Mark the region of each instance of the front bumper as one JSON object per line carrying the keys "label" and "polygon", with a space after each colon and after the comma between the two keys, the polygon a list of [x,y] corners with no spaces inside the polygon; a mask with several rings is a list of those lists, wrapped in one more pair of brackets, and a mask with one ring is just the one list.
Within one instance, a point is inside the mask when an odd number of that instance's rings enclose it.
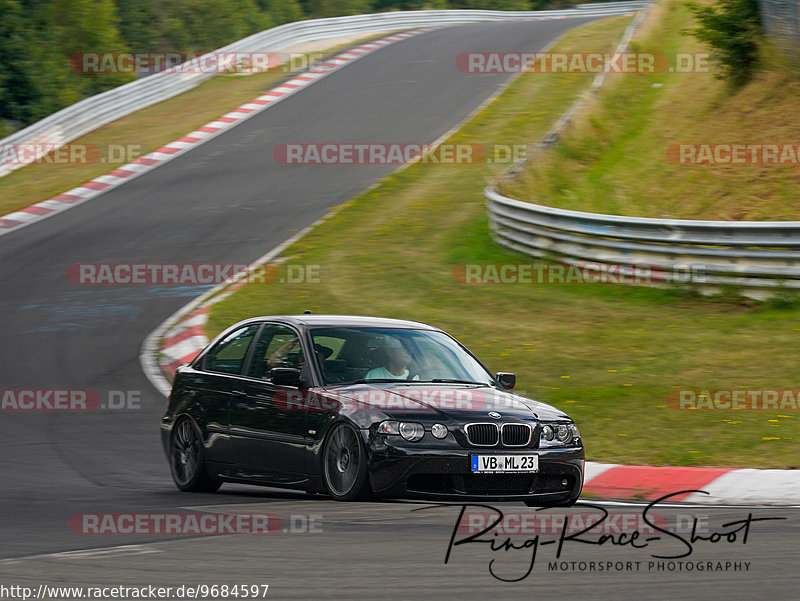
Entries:
{"label": "front bumper", "polygon": [[[371,434],[364,430],[368,459],[368,471],[372,488],[376,496],[396,498],[418,498],[447,501],[475,500],[510,501],[532,501],[543,506],[570,503],[579,497],[583,485],[584,454],[582,446],[553,449],[497,449],[463,448],[455,442],[433,446],[407,442],[399,437]],[[470,455],[478,453],[529,454],[534,453],[539,456],[539,472],[534,474],[476,474],[471,471]]]}

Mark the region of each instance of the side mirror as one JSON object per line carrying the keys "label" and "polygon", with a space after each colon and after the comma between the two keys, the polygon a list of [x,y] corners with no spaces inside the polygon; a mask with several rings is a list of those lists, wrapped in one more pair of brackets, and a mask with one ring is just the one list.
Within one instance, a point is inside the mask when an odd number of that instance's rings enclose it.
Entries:
{"label": "side mirror", "polygon": [[270,371],[270,379],[273,385],[280,386],[300,387],[301,385],[300,370],[293,368],[272,368]]}
{"label": "side mirror", "polygon": [[502,372],[498,372],[495,377],[496,381],[505,389],[510,390],[514,388],[516,383],[516,377],[514,373]]}

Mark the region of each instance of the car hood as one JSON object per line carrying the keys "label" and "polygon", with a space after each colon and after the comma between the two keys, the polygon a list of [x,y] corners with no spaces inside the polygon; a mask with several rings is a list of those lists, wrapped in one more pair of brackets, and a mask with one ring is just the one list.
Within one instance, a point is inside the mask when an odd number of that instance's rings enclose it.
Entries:
{"label": "car hood", "polygon": [[550,405],[496,388],[444,383],[421,383],[403,382],[398,384],[390,383],[352,385],[327,391],[336,394],[344,412],[349,413],[359,410],[382,413],[389,418],[402,419],[419,419],[427,416],[432,419],[475,420],[486,420],[491,412],[499,413],[502,421],[512,419],[548,421],[569,420],[567,414]]}

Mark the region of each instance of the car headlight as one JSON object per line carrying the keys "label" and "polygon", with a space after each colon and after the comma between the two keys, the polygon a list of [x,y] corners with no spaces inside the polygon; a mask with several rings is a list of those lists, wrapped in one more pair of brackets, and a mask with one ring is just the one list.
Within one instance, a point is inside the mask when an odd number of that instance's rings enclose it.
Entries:
{"label": "car headlight", "polygon": [[399,425],[399,434],[405,439],[411,442],[417,441],[423,438],[424,434],[424,428],[421,424],[413,422],[401,422]]}
{"label": "car headlight", "polygon": [[556,437],[560,442],[565,444],[570,442],[572,438],[572,432],[568,425],[560,424],[556,429]]}
{"label": "car headlight", "polygon": [[382,434],[394,435],[398,435],[411,442],[415,442],[423,438],[425,430],[422,424],[414,422],[382,421],[379,425],[377,431]]}
{"label": "car headlight", "polygon": [[581,437],[577,427],[573,424],[545,424],[542,429],[540,437],[540,446],[547,446],[568,445],[576,441]]}

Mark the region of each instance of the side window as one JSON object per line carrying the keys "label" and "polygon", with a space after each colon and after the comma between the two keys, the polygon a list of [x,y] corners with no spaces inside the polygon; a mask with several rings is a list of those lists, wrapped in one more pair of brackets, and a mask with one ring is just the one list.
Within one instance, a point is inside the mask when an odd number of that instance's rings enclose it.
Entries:
{"label": "side window", "polygon": [[249,376],[259,378],[269,378],[270,369],[281,367],[303,369],[305,363],[301,343],[295,331],[286,326],[275,324],[268,324],[264,329],[256,344],[252,361],[248,372]]}
{"label": "side window", "polygon": [[249,347],[261,324],[254,324],[237,329],[222,340],[209,352],[204,361],[205,370],[234,374],[240,374]]}
{"label": "side window", "polygon": [[346,381],[348,379],[355,379],[362,376],[364,372],[359,372],[357,377],[348,372],[349,364],[347,360],[347,355],[344,351],[353,346],[353,341],[348,341],[344,336],[328,335],[313,335],[314,347],[324,378],[327,383],[338,383]]}
{"label": "side window", "polygon": [[321,359],[337,359],[345,343],[345,338],[328,336],[314,336],[315,347],[317,347],[317,351],[322,353]]}

